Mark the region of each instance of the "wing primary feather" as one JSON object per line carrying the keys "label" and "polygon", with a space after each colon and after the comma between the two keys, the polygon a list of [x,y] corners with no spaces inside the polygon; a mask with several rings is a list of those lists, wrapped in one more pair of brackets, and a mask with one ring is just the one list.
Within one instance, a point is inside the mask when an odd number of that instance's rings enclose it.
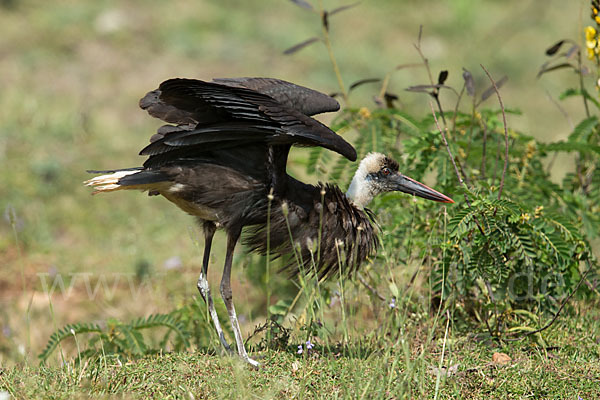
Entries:
{"label": "wing primary feather", "polygon": [[[175,157],[177,153],[172,152],[173,148],[193,147],[195,151],[204,152],[204,144],[212,143],[211,148],[222,146],[231,147],[237,139],[239,147],[254,141],[273,144],[311,146],[321,146],[337,152],[353,161],[356,159],[356,151],[348,142],[324,125],[308,116],[318,112],[339,110],[339,104],[332,98],[322,93],[285,81],[269,78],[240,78],[218,79],[212,82],[190,79],[174,78],[161,83],[158,89],[147,94],[140,102],[140,106],[145,109],[152,115],[171,123],[190,125],[190,120],[196,124],[195,129],[174,129],[165,133],[159,132],[152,138],[152,143],[142,150],[140,154],[154,156],[161,154],[169,154]],[[229,124],[240,124],[234,128]]]}

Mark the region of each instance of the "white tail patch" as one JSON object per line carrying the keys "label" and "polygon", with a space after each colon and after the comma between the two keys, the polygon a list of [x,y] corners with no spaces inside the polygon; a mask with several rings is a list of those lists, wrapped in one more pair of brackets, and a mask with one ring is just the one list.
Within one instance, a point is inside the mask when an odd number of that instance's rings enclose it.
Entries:
{"label": "white tail patch", "polygon": [[125,170],[123,171],[117,171],[113,173],[99,176],[93,178],[84,182],[85,186],[90,186],[95,188],[95,191],[91,194],[96,194],[100,192],[105,192],[118,190],[126,188],[136,188],[138,187],[126,186],[122,186],[117,183],[123,177],[141,172],[138,170]]}

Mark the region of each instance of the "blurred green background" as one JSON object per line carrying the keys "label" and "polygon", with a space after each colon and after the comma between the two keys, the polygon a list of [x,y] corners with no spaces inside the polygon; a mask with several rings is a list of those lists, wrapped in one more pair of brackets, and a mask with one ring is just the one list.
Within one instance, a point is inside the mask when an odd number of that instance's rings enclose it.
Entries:
{"label": "blurred green background", "polygon": [[[36,354],[55,325],[112,316],[126,318],[169,310],[196,293],[195,285],[202,255],[197,243],[198,231],[192,219],[162,199],[146,197],[138,193],[118,193],[93,197],[81,182],[89,177],[85,170],[138,166],[144,161],[137,154],[159,124],[137,107],[138,99],[168,77],[206,78],[236,76],[266,76],[282,78],[329,93],[339,90],[324,45],[317,43],[290,56],[283,55],[284,50],[321,32],[319,16],[284,0],[238,1],[51,1],[3,0],[0,11],[0,210],[3,214],[0,229],[0,358],[15,351]],[[547,60],[543,50],[561,38],[580,39],[588,17],[588,2],[556,0],[547,1],[485,0],[428,1],[370,0],[331,18],[331,40],[346,86],[360,79],[382,77],[397,65],[421,62],[413,45],[423,24],[422,48],[435,74],[444,68],[451,72],[447,84],[461,88],[463,67],[472,71],[480,88],[489,86],[479,65],[484,64],[496,78],[506,75],[510,78],[502,90],[505,106],[523,111],[523,116],[509,115],[509,126],[547,141],[565,138],[583,115],[577,98],[561,103],[562,113],[554,100],[567,87],[576,86],[576,74],[561,71],[536,80],[537,69]],[[407,86],[429,83],[423,67],[398,70],[392,76],[389,90],[400,96],[400,107],[425,115],[429,107],[426,95],[403,91]],[[240,286],[252,289],[245,274],[236,273],[236,302],[247,319],[260,318],[265,299],[261,290],[240,290]],[[376,107],[372,99],[381,87],[376,84],[358,87],[351,95],[352,106]],[[213,253],[211,281],[218,282],[221,261],[218,248]],[[56,277],[63,279],[64,292],[57,286],[53,297],[43,291],[44,282],[57,282]],[[291,169],[301,170],[296,159],[304,158],[298,150],[291,155]],[[441,100],[448,108],[454,105],[454,95],[445,92]],[[327,0],[321,5],[329,10],[348,3]],[[104,280],[106,284],[92,297],[89,292]],[[239,252],[238,267],[247,256]],[[559,169],[569,169],[567,158]]]}

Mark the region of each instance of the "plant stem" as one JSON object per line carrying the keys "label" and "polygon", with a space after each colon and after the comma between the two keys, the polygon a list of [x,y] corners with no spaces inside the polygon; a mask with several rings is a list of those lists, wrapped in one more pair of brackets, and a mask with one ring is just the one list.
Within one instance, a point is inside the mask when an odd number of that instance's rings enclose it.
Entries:
{"label": "plant stem", "polygon": [[590,117],[590,113],[585,91],[582,70],[582,63],[581,50],[578,50],[577,53],[578,68],[579,72],[578,74],[579,76],[579,82],[585,109],[586,115],[587,119],[588,118]]}
{"label": "plant stem", "polygon": [[328,54],[338,82],[342,96],[347,107],[351,106],[350,105],[349,100],[348,93],[344,85],[340,70],[335,57],[330,40],[328,28],[325,24],[325,11],[322,4],[322,0],[319,0],[319,11],[322,19],[321,28],[322,26],[323,40],[325,45],[327,49]]}
{"label": "plant stem", "polygon": [[505,142],[505,157],[504,164],[498,195],[498,199],[502,198],[501,197],[505,180],[505,177],[508,166],[509,158],[508,160],[509,154],[508,133],[507,128],[506,115],[505,110],[502,99],[495,81],[491,76],[487,69],[481,64],[480,65],[485,72],[492,84],[494,88],[496,94],[498,98],[502,113],[503,119],[504,132]]}
{"label": "plant stem", "polygon": [[370,285],[360,273],[357,273],[357,277],[358,279],[371,293],[377,297],[382,301],[386,301],[387,299],[378,292],[375,288]]}
{"label": "plant stem", "polygon": [[[451,151],[445,135],[438,122],[436,114],[432,103],[430,102],[430,106],[434,119],[436,126],[442,137],[443,142],[446,148],[458,179],[461,186],[463,186],[468,189],[463,179],[462,178]],[[481,225],[476,217],[474,217],[474,221],[476,224],[481,234],[485,237],[485,233]],[[466,201],[468,206],[471,207],[471,204],[469,200],[467,195],[465,193],[464,197]]]}
{"label": "plant stem", "polygon": [[271,259],[270,252],[270,231],[271,227],[270,224],[270,220],[272,201],[274,197],[273,194],[273,189],[271,188],[268,198],[267,223],[267,241],[266,264],[266,273],[265,282],[267,295],[266,303],[267,319],[269,319],[270,315],[271,291],[270,282],[270,263]]}
{"label": "plant stem", "polygon": [[482,151],[481,174],[481,179],[485,180],[486,172],[486,158],[487,136],[487,124],[484,119],[482,119],[483,135]]}
{"label": "plant stem", "polygon": [[[18,235],[17,224],[17,217],[16,212],[12,205],[8,205],[6,209],[6,213],[13,232],[19,263],[21,279],[22,289],[22,294],[25,298],[27,293],[27,288],[25,274],[25,269],[24,262]],[[31,335],[30,316],[31,300],[30,300],[26,315],[27,348],[27,352],[31,350]]]}
{"label": "plant stem", "polygon": [[504,340],[511,341],[515,341],[523,339],[530,336],[541,332],[549,328],[557,319],[564,307],[572,297],[578,290],[581,285],[585,280],[593,268],[589,260],[586,260],[588,268],[583,275],[572,292],[563,300],[554,316],[547,324],[540,328],[533,331],[528,332],[519,337],[515,338],[506,339]]}
{"label": "plant stem", "polygon": [[440,385],[441,381],[442,369],[444,361],[447,339],[449,327],[450,319],[449,312],[446,313],[447,321],[445,331],[440,359],[438,367],[437,374],[435,389],[434,399],[437,399],[439,395]]}
{"label": "plant stem", "polygon": [[[427,71],[430,83],[433,87],[435,85],[429,64],[428,60],[423,53],[421,49],[421,42],[422,32],[423,26],[421,25],[419,29],[418,43],[414,45],[419,55],[420,56]],[[445,128],[447,128],[447,124],[441,104],[439,100],[439,89],[434,89],[431,95],[435,100],[443,122]]]}
{"label": "plant stem", "polygon": [[458,97],[453,114],[452,125],[452,135],[455,136],[456,134],[456,122],[458,111],[459,106],[466,88],[466,86],[463,82],[463,86],[458,96]]}

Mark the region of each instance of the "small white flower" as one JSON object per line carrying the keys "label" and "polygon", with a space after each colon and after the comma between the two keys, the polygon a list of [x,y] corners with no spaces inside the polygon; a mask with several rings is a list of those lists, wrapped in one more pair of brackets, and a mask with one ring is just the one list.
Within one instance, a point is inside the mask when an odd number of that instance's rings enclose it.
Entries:
{"label": "small white flower", "polygon": [[294,361],[292,364],[292,370],[293,372],[297,372],[298,371],[300,367],[300,363],[298,361]]}

